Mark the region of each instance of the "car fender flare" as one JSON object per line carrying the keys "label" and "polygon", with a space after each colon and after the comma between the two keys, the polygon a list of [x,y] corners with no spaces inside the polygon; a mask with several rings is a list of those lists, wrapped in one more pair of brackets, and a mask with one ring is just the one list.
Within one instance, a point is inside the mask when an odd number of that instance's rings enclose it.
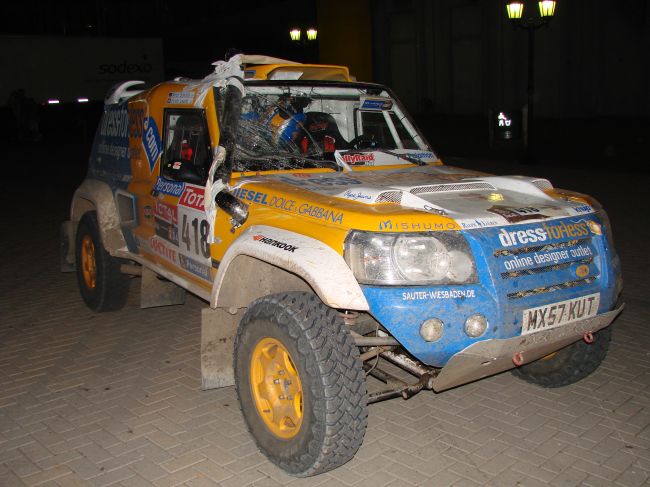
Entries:
{"label": "car fender flare", "polygon": [[70,218],[74,225],[75,231],[78,223],[86,212],[91,211],[96,211],[98,223],[103,246],[110,254],[114,254],[118,249],[126,248],[126,242],[122,233],[119,214],[112,189],[107,183],[94,179],[85,179],[73,195],[70,211]]}
{"label": "car fender flare", "polygon": [[[240,257],[247,256],[272,266],[280,271],[299,278],[308,284],[326,305],[333,308],[363,311],[369,310],[369,305],[354,275],[340,254],[319,240],[290,231],[262,225],[254,225],[245,230],[230,246],[220,263],[213,284],[210,302],[212,308],[231,306],[224,297],[224,289],[228,283],[239,276],[231,273],[232,264]],[[238,282],[245,283],[240,278]]]}

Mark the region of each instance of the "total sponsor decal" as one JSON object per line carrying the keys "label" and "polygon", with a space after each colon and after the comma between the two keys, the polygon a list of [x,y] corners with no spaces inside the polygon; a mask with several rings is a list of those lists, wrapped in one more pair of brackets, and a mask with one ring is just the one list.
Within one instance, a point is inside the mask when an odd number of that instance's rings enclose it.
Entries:
{"label": "total sponsor decal", "polygon": [[356,153],[352,154],[346,153],[342,155],[343,161],[348,164],[353,165],[373,165],[367,163],[374,163],[375,157],[373,153]]}
{"label": "total sponsor decal", "polygon": [[402,299],[405,301],[431,300],[448,299],[455,299],[476,298],[475,289],[443,289],[441,290],[411,291],[402,293]]}
{"label": "total sponsor decal", "polygon": [[253,240],[268,245],[279,248],[286,251],[294,253],[299,247],[292,245],[258,234],[258,235],[253,236]]}
{"label": "total sponsor decal", "polygon": [[273,207],[301,215],[306,215],[333,223],[343,224],[343,213],[307,203],[299,204],[294,200],[276,196],[270,196],[266,193],[242,188],[238,188],[232,192],[238,198],[244,201],[249,201],[263,205]]}
{"label": "total sponsor decal", "polygon": [[541,223],[540,227],[525,229],[527,230],[509,231],[505,229],[501,229],[498,236],[500,243],[505,247],[520,245],[540,243],[552,240],[558,240],[566,238],[576,238],[585,237],[590,234],[590,225],[586,222],[582,222],[566,224],[563,222],[555,225]]}
{"label": "total sponsor decal", "polygon": [[169,247],[162,241],[155,237],[149,237],[149,246],[153,252],[161,256],[172,263],[177,264],[178,259],[176,250]]}
{"label": "total sponsor decal", "polygon": [[166,104],[178,104],[176,105],[182,104],[187,105],[192,103],[194,99],[194,92],[189,92],[182,91],[184,92],[169,92]]}
{"label": "total sponsor decal", "polygon": [[412,231],[432,231],[453,230],[457,230],[456,224],[452,222],[441,223],[423,222],[422,223],[416,222],[400,222],[392,220],[386,220],[379,223],[379,230],[386,230],[397,231],[401,230]]}
{"label": "total sponsor decal", "polygon": [[183,192],[185,187],[185,183],[167,180],[160,177],[159,176],[153,188],[153,193],[161,193],[166,194],[171,196],[180,197]]}
{"label": "total sponsor decal", "polygon": [[179,205],[186,206],[200,211],[204,211],[204,188],[197,186],[190,185],[186,185],[184,190],[179,201]]}
{"label": "total sponsor decal", "polygon": [[504,268],[509,271],[528,268],[538,265],[554,265],[568,261],[577,258],[584,258],[591,257],[593,253],[590,247],[584,245],[580,245],[575,248],[546,252],[536,252],[530,255],[520,257],[516,256],[503,261]]}
{"label": "total sponsor decal", "polygon": [[179,254],[179,261],[182,268],[201,278],[205,280],[211,280],[211,273],[209,267],[193,259],[182,254]]}
{"label": "total sponsor decal", "polygon": [[143,131],[142,144],[145,150],[151,172],[152,171],[161,153],[162,145],[158,129],[154,117],[148,117],[143,120]]}

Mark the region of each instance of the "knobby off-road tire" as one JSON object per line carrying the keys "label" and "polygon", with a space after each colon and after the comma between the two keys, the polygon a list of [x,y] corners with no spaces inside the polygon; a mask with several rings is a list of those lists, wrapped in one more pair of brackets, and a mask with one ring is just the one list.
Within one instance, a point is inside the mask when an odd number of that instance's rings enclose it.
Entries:
{"label": "knobby off-road tire", "polygon": [[597,369],[606,356],[611,338],[611,327],[607,327],[594,334],[594,341],[588,345],[584,340],[580,340],[564,348],[553,354],[512,370],[513,375],[523,380],[548,388],[554,388],[566,386],[582,380]]}
{"label": "knobby off-road tire", "polygon": [[247,425],[259,448],[271,461],[291,475],[303,477],[319,474],[335,468],[347,462],[355,455],[363,440],[367,424],[367,399],[365,378],[357,347],[337,312],[323,304],[314,294],[296,292],[268,296],[254,301],[242,318],[235,341],[234,357],[236,386],[241,408]]}
{"label": "knobby off-road tire", "polygon": [[124,275],[120,272],[121,259],[113,258],[104,248],[102,244],[95,212],[89,212],[82,217],[77,228],[75,253],[76,265],[76,274],[81,296],[88,307],[95,311],[111,311],[121,309],[124,305],[128,297],[130,280],[128,276]]}

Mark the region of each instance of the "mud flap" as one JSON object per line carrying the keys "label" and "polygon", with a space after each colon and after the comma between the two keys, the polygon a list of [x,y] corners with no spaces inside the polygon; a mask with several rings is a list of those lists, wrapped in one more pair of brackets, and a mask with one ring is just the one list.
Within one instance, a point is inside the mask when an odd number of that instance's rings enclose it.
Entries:
{"label": "mud flap", "polygon": [[233,314],[223,308],[204,308],[202,312],[201,335],[201,359],[202,389],[205,390],[230,386],[234,385],[233,355],[234,349],[234,339],[239,321],[242,315],[241,310]]}
{"label": "mud flap", "polygon": [[75,229],[74,222],[70,221],[64,221],[60,227],[60,268],[61,272],[74,272],[76,269],[74,244],[75,240]]}
{"label": "mud flap", "polygon": [[140,308],[147,308],[183,304],[184,304],[186,291],[171,281],[160,279],[156,273],[149,269],[143,266],[142,271]]}

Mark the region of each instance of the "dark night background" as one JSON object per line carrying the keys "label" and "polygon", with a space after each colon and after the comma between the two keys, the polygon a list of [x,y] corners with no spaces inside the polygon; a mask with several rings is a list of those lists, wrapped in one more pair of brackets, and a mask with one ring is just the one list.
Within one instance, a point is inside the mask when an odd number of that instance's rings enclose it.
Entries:
{"label": "dark night background", "polygon": [[[110,54],[112,43],[120,43],[121,53],[135,51],[134,46],[154,46],[154,54],[146,51],[140,61],[154,66],[149,84],[178,76],[203,77],[211,70],[210,63],[222,58],[228,48],[296,60],[348,65],[359,80],[385,83],[394,89],[443,159],[457,157],[516,161],[522,159],[522,139],[504,140],[490,139],[489,116],[504,109],[518,124],[526,101],[527,33],[513,28],[505,15],[505,2],[498,0],[308,0],[191,2],[185,4],[163,0],[96,0],[85,2],[4,2],[0,8],[0,41],[4,42],[3,74],[0,80],[0,134],[21,157],[64,159],[76,184],[83,176],[85,161],[102,105],[97,95],[84,105],[63,96],[60,105],[49,105],[35,90],[58,83],[71,89],[85,73],[74,56],[52,68],[35,66],[28,86],[22,86],[11,66],[21,59],[31,65],[53,62],[48,52],[34,53],[39,43],[61,44],[63,50],[97,45]],[[644,171],[650,161],[647,149],[650,138],[650,93],[649,87],[650,9],[646,0],[559,0],[552,22],[536,32],[535,118],[532,152],[537,163],[621,171]],[[12,112],[8,104],[8,94],[21,87],[37,102],[39,136],[23,138],[16,135]],[[319,41],[302,45],[290,42],[288,32],[292,26],[319,28]],[[114,58],[103,65],[127,65],[116,48]],[[89,47],[83,62],[93,69],[93,47]],[[537,2],[527,2],[527,11],[537,15]]]}

